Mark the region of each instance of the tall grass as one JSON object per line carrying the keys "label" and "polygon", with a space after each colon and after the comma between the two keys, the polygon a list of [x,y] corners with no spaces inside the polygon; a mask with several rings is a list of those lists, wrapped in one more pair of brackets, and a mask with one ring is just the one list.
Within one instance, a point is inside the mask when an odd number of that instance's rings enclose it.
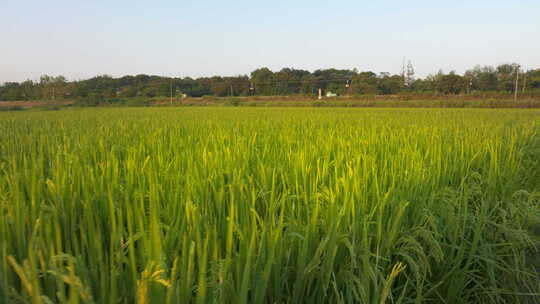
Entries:
{"label": "tall grass", "polygon": [[155,108],[151,109],[91,109],[50,112],[0,113],[0,303],[535,303],[539,302],[538,246],[540,187],[540,153],[539,111],[505,110],[307,109]]}

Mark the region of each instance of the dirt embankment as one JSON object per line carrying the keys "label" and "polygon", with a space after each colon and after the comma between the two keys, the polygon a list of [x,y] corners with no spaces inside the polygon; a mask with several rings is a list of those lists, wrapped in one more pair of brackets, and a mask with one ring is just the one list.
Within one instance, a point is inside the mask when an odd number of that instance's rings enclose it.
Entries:
{"label": "dirt embankment", "polygon": [[34,100],[30,101],[0,101],[0,107],[17,107],[28,108],[44,106],[64,106],[73,104],[73,101],[66,100],[58,101],[45,101]]}

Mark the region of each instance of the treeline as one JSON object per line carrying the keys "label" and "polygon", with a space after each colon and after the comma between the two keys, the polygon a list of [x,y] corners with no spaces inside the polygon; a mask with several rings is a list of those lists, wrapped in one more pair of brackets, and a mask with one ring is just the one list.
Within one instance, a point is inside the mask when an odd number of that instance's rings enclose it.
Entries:
{"label": "treeline", "polygon": [[330,92],[340,95],[383,95],[409,93],[418,94],[468,94],[483,92],[512,93],[517,88],[520,93],[540,94],[540,69],[522,71],[517,64],[503,64],[496,67],[488,66],[478,66],[460,75],[453,72],[447,73],[440,72],[423,78],[415,78],[414,69],[410,62],[401,74],[375,73],[370,71],[360,72],[355,69],[325,69],[312,72],[298,69],[285,68],[275,73],[267,68],[260,68],[247,75],[231,77],[172,78],[157,76],[140,75],[115,78],[105,75],[78,81],[68,81],[62,76],[42,76],[38,82],[29,80],[21,83],[9,82],[0,85],[0,100],[59,100],[66,99],[75,100],[82,99],[91,101],[93,100],[136,97],[181,96],[199,97],[204,96],[252,96],[317,95],[319,88],[325,93]]}

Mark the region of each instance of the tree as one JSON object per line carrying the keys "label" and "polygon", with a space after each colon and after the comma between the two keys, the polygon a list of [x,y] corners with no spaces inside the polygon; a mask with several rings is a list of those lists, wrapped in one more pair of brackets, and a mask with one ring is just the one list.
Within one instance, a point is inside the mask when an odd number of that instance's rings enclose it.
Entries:
{"label": "tree", "polygon": [[486,66],[482,67],[477,65],[474,69],[466,71],[464,75],[470,82],[472,82],[471,90],[490,91],[497,90],[498,82],[498,78],[496,69],[490,66]]}
{"label": "tree", "polygon": [[250,74],[252,83],[254,87],[255,94],[260,95],[268,96],[274,93],[272,84],[274,79],[274,73],[266,67],[262,67],[264,68],[257,69]]}
{"label": "tree", "polygon": [[455,74],[453,71],[446,75],[440,75],[437,80],[437,90],[444,94],[459,94],[463,90],[463,86],[464,82],[462,76]]}
{"label": "tree", "polygon": [[39,86],[41,87],[41,91],[40,98],[45,99],[50,99],[52,100],[65,98],[67,94],[66,89],[66,78],[63,76],[55,76],[43,75],[40,77]]}
{"label": "tree", "polygon": [[[168,97],[171,92],[171,82],[174,90],[178,90],[191,96],[198,97],[206,95],[224,96],[271,95],[290,95],[295,94],[316,95],[319,88],[331,91],[340,95],[349,94],[396,94],[404,92],[455,94],[463,92],[488,91],[509,93],[513,91],[516,85],[515,64],[501,64],[495,68],[491,66],[478,66],[466,71],[462,77],[454,73],[446,74],[441,72],[421,78],[415,78],[413,65],[409,60],[406,66],[404,63],[402,74],[379,73],[378,75],[370,71],[359,72],[355,69],[320,69],[313,72],[291,68],[284,68],[276,73],[265,67],[254,70],[249,76],[243,75],[231,77],[222,77],[218,76],[194,78],[174,78],[143,74],[118,78],[114,78],[108,75],[102,75],[79,81],[68,81],[62,76],[42,75],[38,81],[25,81],[21,83],[12,82],[0,84],[0,100],[28,100],[69,99],[76,100],[87,97],[93,100],[101,99],[147,97]],[[528,93],[540,92],[540,69],[533,69],[519,76],[518,88],[523,92],[525,87]]]}
{"label": "tree", "polygon": [[497,90],[500,91],[513,92],[515,87],[515,78],[516,68],[517,64],[503,64],[498,66],[496,70],[497,72]]}
{"label": "tree", "polygon": [[380,94],[388,95],[391,94],[396,94],[400,92],[402,87],[403,79],[401,75],[391,75],[388,73],[380,73],[379,77],[378,86],[378,90]]}
{"label": "tree", "polygon": [[379,79],[378,79],[376,74],[370,71],[364,72],[359,73],[353,77],[351,85],[351,91],[355,94],[375,94],[379,93],[378,86]]}
{"label": "tree", "polygon": [[527,87],[533,89],[540,89],[540,69],[536,69],[538,70],[532,70],[527,73]]}

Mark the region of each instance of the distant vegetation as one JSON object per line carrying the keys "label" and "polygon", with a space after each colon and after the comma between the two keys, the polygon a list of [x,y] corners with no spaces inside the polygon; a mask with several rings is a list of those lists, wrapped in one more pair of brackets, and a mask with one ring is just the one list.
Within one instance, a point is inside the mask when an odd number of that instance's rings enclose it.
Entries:
{"label": "distant vegetation", "polygon": [[[21,83],[8,82],[0,86],[0,101],[35,100],[75,100],[84,105],[89,105],[135,98],[151,98],[171,95],[178,97],[183,95],[191,97],[214,96],[218,97],[229,96],[317,96],[319,87],[325,92],[335,93],[341,96],[383,95],[409,94],[426,96],[463,94],[470,95],[478,95],[511,94],[516,88],[516,77],[518,93],[530,96],[540,96],[540,69],[521,71],[516,64],[505,64],[494,67],[475,67],[461,75],[451,72],[446,74],[442,72],[422,78],[415,78],[413,66],[409,64],[402,74],[392,75],[388,73],[360,72],[356,70],[346,70],[330,69],[311,71],[285,68],[278,72],[274,72],[266,68],[257,69],[249,75],[230,77],[176,78],[142,75],[114,78],[105,75],[79,81],[68,81],[62,76],[53,77],[45,75],[37,82],[29,80]],[[140,100],[134,102],[140,104]]]}

